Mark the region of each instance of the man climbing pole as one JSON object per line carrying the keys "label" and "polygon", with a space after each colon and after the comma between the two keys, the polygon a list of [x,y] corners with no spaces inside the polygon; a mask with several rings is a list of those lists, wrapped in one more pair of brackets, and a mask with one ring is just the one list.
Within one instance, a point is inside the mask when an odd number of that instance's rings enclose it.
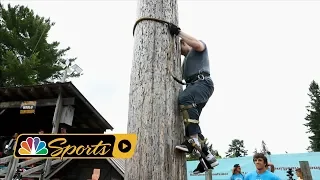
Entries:
{"label": "man climbing pole", "polygon": [[[200,159],[203,153],[205,157],[204,160],[206,165],[198,164],[197,168],[193,172],[196,174],[206,171],[204,166],[210,165],[207,168],[211,169],[219,164],[214,155],[213,156],[204,142],[205,140],[199,125],[199,118],[202,110],[205,106],[214,91],[214,85],[210,75],[210,70],[208,54],[208,50],[205,43],[181,31],[180,28],[173,24],[169,23],[168,26],[171,35],[175,35],[181,38],[180,42],[181,46],[181,54],[185,57],[182,66],[183,70],[182,74],[186,84],[186,89],[179,94],[178,101],[180,109],[182,113],[185,124],[185,134],[188,139],[181,144],[176,146],[177,149],[187,153],[195,153]],[[200,153],[197,149],[201,150]]]}

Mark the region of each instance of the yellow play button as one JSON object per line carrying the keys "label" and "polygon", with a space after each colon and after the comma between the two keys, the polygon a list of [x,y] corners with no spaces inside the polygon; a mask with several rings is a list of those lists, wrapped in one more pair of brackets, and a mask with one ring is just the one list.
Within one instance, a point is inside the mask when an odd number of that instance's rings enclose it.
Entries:
{"label": "yellow play button", "polygon": [[121,140],[118,145],[119,150],[123,153],[126,153],[130,151],[131,147],[131,143],[127,140]]}
{"label": "yellow play button", "polygon": [[126,149],[124,148],[129,147],[125,144],[123,144],[122,147],[122,149]]}

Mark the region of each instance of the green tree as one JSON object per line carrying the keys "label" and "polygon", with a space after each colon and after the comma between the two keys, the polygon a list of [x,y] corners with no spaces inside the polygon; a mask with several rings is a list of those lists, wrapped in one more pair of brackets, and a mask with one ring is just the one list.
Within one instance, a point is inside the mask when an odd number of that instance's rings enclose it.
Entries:
{"label": "green tree", "polygon": [[[47,42],[48,32],[55,23],[51,22],[49,18],[47,19],[36,14],[30,9],[28,7],[17,5],[13,7],[9,4],[8,4],[6,9],[3,4],[0,3],[0,86],[15,86],[47,83],[53,80],[61,78],[63,74],[62,71],[65,67],[64,62],[69,61],[69,67],[77,58],[65,58],[66,52],[70,50],[70,46],[64,49],[57,49],[60,43],[56,41],[51,43]],[[81,74],[72,74],[68,77],[77,77]]]}
{"label": "green tree", "polygon": [[309,91],[308,96],[310,97],[310,101],[308,106],[306,106],[307,111],[307,115],[304,119],[308,122],[304,124],[308,129],[307,133],[308,133],[312,134],[309,137],[310,143],[310,147],[309,145],[308,150],[313,151],[320,151],[320,92],[319,85],[313,80],[310,85],[309,87]]}
{"label": "green tree", "polygon": [[[205,142],[205,144],[206,144],[208,148],[211,153],[212,154],[217,158],[215,159],[219,159],[223,158],[219,155],[218,151],[213,149],[213,145],[208,143],[209,142]],[[188,154],[187,157],[187,161],[189,161],[198,160],[199,158],[193,154]]]}
{"label": "green tree", "polygon": [[226,151],[226,157],[232,158],[233,157],[243,157],[247,155],[247,150],[245,150],[244,143],[244,141],[243,140],[235,139],[233,140],[232,141],[230,145],[229,143],[229,148],[227,153]]}

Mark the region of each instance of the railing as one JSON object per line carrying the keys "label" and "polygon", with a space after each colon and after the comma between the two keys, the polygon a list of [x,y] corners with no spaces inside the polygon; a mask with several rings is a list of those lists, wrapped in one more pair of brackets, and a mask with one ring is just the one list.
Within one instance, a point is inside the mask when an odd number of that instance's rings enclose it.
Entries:
{"label": "railing", "polygon": [[0,158],[0,164],[4,164],[10,161],[11,161],[11,160],[13,157],[13,155],[11,155],[6,157]]}
{"label": "railing", "polygon": [[[16,172],[17,167],[25,168],[25,167],[38,162],[45,160],[46,159],[40,158],[35,158],[31,159],[21,162],[19,162],[19,159],[15,159],[12,155],[2,158],[0,158],[0,164],[4,164],[9,162],[9,164],[6,168],[1,171],[0,172],[0,176],[5,176],[5,179],[12,179],[13,176]],[[22,177],[37,178],[41,177],[40,176],[40,174],[38,175],[32,175],[32,173],[43,170],[45,166],[45,162],[40,165],[33,167],[32,167],[25,171],[21,173]],[[61,163],[61,167],[57,167],[58,170],[59,170],[64,166],[72,160],[68,160],[64,161],[59,159],[57,160],[53,160],[51,164],[52,166],[57,164],[60,163]],[[54,170],[54,171],[50,173],[50,177],[47,178],[49,178],[53,176],[56,172],[57,170]]]}

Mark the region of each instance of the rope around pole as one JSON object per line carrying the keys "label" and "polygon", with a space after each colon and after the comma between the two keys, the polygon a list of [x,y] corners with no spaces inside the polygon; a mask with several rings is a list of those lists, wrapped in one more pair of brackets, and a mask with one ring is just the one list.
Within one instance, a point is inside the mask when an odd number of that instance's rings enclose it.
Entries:
{"label": "rope around pole", "polygon": [[[158,22],[166,25],[173,24],[169,22],[164,20],[148,17],[144,17],[139,19],[135,22],[133,29],[133,37],[135,32],[136,27],[141,21],[148,20]],[[182,85],[187,85],[187,83],[186,83],[174,76],[171,70],[169,70],[169,72],[173,79],[177,82]],[[171,41],[169,49],[170,52],[167,54],[169,54],[169,58],[167,59],[171,60],[171,54],[173,50],[174,46],[174,41]]]}
{"label": "rope around pole", "polygon": [[136,27],[138,24],[139,23],[142,21],[147,20],[149,20],[157,22],[164,24],[172,24],[170,22],[159,19],[148,17],[144,17],[139,19],[135,22],[133,29],[133,37],[134,35],[134,34]]}

